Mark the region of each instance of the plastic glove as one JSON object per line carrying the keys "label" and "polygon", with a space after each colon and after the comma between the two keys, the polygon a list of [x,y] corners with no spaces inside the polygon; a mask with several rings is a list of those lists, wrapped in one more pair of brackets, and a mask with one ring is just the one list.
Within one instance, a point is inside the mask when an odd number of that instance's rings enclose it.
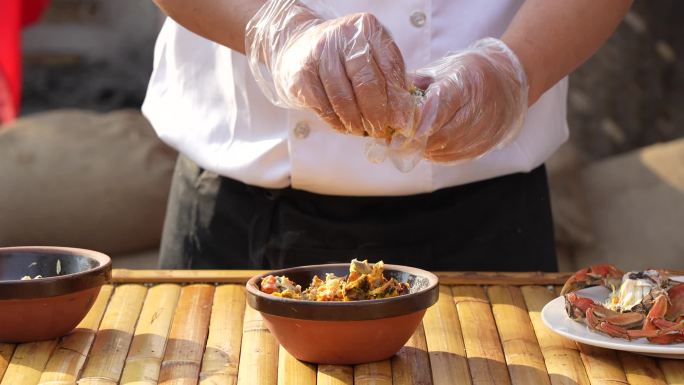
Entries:
{"label": "plastic glove", "polygon": [[346,133],[389,138],[392,131],[405,129],[408,123],[413,123],[413,102],[406,86],[406,76],[403,58],[391,35],[372,14],[363,13],[325,20],[308,5],[316,6],[315,2],[304,3],[293,0],[268,0],[247,25],[245,46],[250,68],[264,94],[275,104],[286,108],[311,109],[336,130]]}
{"label": "plastic glove", "polygon": [[412,75],[414,84],[425,91],[422,112],[414,138],[427,137],[427,142],[423,157],[436,162],[453,162],[480,157],[495,148],[501,147],[516,137],[521,127],[527,110],[527,95],[528,87],[524,69],[516,56],[502,41],[492,38],[486,38],[478,41],[468,49],[443,57]]}

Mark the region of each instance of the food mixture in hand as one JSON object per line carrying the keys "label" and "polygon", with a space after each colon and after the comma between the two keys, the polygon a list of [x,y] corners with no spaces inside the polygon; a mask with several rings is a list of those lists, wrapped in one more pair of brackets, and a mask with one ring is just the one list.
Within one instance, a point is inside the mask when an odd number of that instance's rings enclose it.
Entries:
{"label": "food mixture in hand", "polygon": [[367,260],[361,261],[353,259],[350,265],[349,274],[345,277],[338,277],[331,273],[326,274],[325,281],[315,275],[309,287],[302,291],[301,287],[286,277],[269,275],[263,278],[260,285],[263,292],[281,297],[314,301],[349,301],[388,298],[410,293],[408,283],[400,282],[393,278],[387,278],[383,275],[384,265],[383,261],[370,265]]}

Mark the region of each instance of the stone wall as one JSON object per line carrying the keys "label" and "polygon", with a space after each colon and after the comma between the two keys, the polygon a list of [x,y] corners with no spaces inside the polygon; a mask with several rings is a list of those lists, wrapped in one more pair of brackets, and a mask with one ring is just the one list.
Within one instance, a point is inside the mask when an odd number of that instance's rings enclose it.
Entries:
{"label": "stone wall", "polygon": [[681,23],[684,12],[684,2],[672,0],[654,2],[648,1],[637,1],[616,32],[598,53],[576,71],[570,78],[569,109],[568,117],[571,130],[571,142],[576,145],[583,159],[591,161],[659,142],[668,141],[684,136],[684,51],[684,28]]}

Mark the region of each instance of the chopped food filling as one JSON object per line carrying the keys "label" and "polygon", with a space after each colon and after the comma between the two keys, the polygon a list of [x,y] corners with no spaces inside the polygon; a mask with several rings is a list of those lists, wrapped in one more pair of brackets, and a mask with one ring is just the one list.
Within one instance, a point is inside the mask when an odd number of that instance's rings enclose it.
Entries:
{"label": "chopped food filling", "polygon": [[350,301],[388,298],[409,293],[409,283],[400,282],[393,278],[386,278],[383,273],[385,264],[381,261],[371,265],[366,260],[360,261],[353,259],[350,265],[349,274],[345,277],[338,277],[331,273],[327,273],[324,280],[317,276],[314,276],[308,288],[302,291],[301,286],[296,284],[287,277],[268,275],[261,280],[261,291],[280,297],[316,301]]}
{"label": "chopped food filling", "polygon": [[43,278],[42,275],[38,275],[32,278],[31,276],[25,275],[27,276],[23,276],[20,280],[29,280]]}

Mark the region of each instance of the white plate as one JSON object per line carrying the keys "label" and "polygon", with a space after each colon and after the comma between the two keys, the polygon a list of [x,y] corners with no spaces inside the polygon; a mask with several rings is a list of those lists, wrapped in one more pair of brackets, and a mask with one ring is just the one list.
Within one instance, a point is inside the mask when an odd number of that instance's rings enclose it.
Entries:
{"label": "white plate", "polygon": [[[624,339],[611,337],[589,329],[585,324],[572,320],[565,311],[565,300],[561,295],[544,306],[541,313],[541,317],[546,326],[555,332],[570,339],[590,345],[606,348],[626,351],[664,358],[684,359],[684,343],[662,345],[650,343],[644,338],[635,339],[630,341]],[[600,286],[581,289],[578,293],[583,297],[588,297],[595,301],[603,302],[609,295],[609,290]]]}

